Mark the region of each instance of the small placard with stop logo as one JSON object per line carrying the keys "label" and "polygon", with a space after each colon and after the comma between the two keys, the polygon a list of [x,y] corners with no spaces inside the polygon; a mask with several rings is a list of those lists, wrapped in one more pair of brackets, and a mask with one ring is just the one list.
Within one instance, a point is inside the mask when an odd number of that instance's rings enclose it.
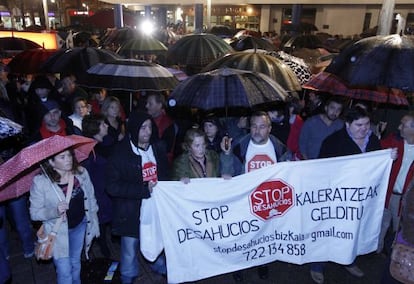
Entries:
{"label": "small placard with stop logo", "polygon": [[251,210],[252,213],[265,221],[271,218],[276,217],[283,216],[288,210],[294,206],[294,188],[282,180],[278,180],[274,180],[265,182],[261,184],[250,194],[249,198]]}

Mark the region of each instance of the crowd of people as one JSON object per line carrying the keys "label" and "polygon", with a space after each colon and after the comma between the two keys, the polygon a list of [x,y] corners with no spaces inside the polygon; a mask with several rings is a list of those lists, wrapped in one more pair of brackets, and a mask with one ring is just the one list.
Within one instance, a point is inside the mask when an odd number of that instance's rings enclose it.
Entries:
{"label": "crowd of people", "polygon": [[[414,169],[414,113],[404,113],[398,129],[387,129],[388,135],[384,135],[384,130],[373,117],[372,106],[367,102],[353,102],[352,107],[343,98],[312,93],[305,94],[303,100],[295,99],[280,105],[254,110],[247,116],[220,117],[212,113],[195,113],[191,110],[177,111],[166,104],[167,94],[160,92],[139,93],[137,107],[130,112],[118,95],[103,89],[91,89],[86,91],[78,86],[73,75],[58,79],[51,75],[40,75],[24,83],[30,86],[21,89],[23,82],[1,79],[8,76],[7,66],[0,65],[0,102],[1,116],[8,117],[24,125],[24,134],[1,140],[1,159],[7,161],[23,147],[52,136],[77,134],[94,139],[97,143],[93,152],[87,160],[79,164],[71,148],[42,161],[43,173],[35,177],[29,193],[15,199],[0,203],[0,283],[6,282],[10,277],[8,233],[6,223],[8,218],[19,234],[25,258],[32,258],[34,253],[34,221],[43,223],[49,232],[61,215],[64,220],[57,233],[57,239],[53,257],[58,283],[80,283],[81,257],[82,249],[87,253],[95,239],[104,257],[113,259],[108,236],[118,236],[121,248],[120,269],[122,283],[132,283],[139,275],[139,225],[141,201],[150,197],[158,181],[177,180],[187,184],[193,178],[221,177],[226,179],[258,169],[250,161],[256,161],[255,165],[268,165],[281,162],[349,155],[384,149],[392,148],[393,163],[385,208],[378,253],[385,252],[389,255],[393,235],[397,232],[401,213],[410,216],[411,204],[404,197],[412,193]],[[310,277],[317,283],[324,283],[324,263],[311,263]],[[154,272],[163,275],[167,274],[165,254],[161,254],[150,266]],[[401,238],[414,245],[412,231],[405,222],[412,222],[411,217],[401,219],[403,230]],[[344,267],[355,277],[364,277],[364,272],[353,263]],[[257,269],[260,279],[268,279],[268,268],[265,264]],[[235,281],[243,282],[243,270],[232,273]],[[67,191],[71,193],[70,202],[65,200]],[[384,275],[383,279],[390,279],[390,275]]]}

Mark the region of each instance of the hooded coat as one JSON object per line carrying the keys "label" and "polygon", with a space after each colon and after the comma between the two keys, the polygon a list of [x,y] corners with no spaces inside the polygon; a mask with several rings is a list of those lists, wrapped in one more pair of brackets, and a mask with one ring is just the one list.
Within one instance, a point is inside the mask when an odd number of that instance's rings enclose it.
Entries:
{"label": "hooded coat", "polygon": [[164,143],[158,139],[158,133],[155,124],[147,113],[136,111],[130,114],[127,125],[127,134],[121,142],[115,146],[115,148],[108,160],[108,165],[106,173],[106,191],[112,200],[113,210],[112,231],[115,235],[139,238],[140,211],[142,199],[150,198],[150,194],[147,183],[144,183],[142,173],[141,156],[134,153],[131,146],[131,142],[138,147],[138,136],[139,130],[143,123],[149,118],[152,122],[152,134],[150,142],[152,147],[157,164],[157,168],[158,180],[167,180],[168,176],[168,166],[167,155]]}

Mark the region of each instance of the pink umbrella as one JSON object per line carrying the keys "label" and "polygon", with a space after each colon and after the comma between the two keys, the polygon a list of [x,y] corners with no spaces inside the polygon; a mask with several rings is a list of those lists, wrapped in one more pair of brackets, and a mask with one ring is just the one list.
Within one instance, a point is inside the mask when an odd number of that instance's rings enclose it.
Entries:
{"label": "pink umbrella", "polygon": [[93,149],[96,143],[96,141],[92,139],[76,135],[64,136],[56,135],[40,141],[23,149],[17,154],[7,161],[0,165],[0,172],[2,173],[0,176],[0,201],[3,201],[15,198],[29,191],[34,176],[40,172],[39,163],[44,160],[67,149],[72,147],[74,149],[76,158],[79,161],[85,160]]}

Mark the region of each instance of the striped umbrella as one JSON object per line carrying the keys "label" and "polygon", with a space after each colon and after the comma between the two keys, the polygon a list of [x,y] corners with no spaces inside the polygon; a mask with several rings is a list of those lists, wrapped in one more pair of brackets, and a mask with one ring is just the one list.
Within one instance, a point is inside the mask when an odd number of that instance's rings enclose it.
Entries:
{"label": "striped umbrella", "polygon": [[233,51],[232,47],[222,39],[212,34],[191,34],[183,37],[168,48],[167,54],[167,58],[175,64],[198,66],[205,66],[220,57]]}
{"label": "striped umbrella", "polygon": [[205,72],[224,67],[233,68],[243,70],[259,72],[267,75],[283,87],[286,91],[301,91],[301,86],[299,80],[293,71],[281,61],[272,56],[261,53],[234,52],[216,60],[204,68],[201,72]]}
{"label": "striped umbrella", "polygon": [[387,103],[397,105],[409,105],[407,99],[402,90],[398,89],[383,88],[379,87],[365,88],[352,88],[347,85],[346,82],[335,75],[327,72],[321,72],[318,74],[303,86],[304,89],[309,89],[311,90],[330,93],[334,95],[338,95],[347,97],[353,99],[371,101],[381,103]]}
{"label": "striped umbrella", "polygon": [[141,36],[143,37],[135,38],[131,39],[126,42],[117,50],[117,54],[127,57],[132,58],[136,55],[157,54],[161,54],[167,52],[167,47],[161,42],[157,39],[149,36]]}
{"label": "striped umbrella", "polygon": [[85,77],[80,79],[79,85],[95,88],[105,88],[111,90],[136,91],[153,91],[172,90],[178,83],[178,81],[172,73],[160,65],[141,60],[129,59],[120,59],[109,62],[97,64],[88,69]]}

